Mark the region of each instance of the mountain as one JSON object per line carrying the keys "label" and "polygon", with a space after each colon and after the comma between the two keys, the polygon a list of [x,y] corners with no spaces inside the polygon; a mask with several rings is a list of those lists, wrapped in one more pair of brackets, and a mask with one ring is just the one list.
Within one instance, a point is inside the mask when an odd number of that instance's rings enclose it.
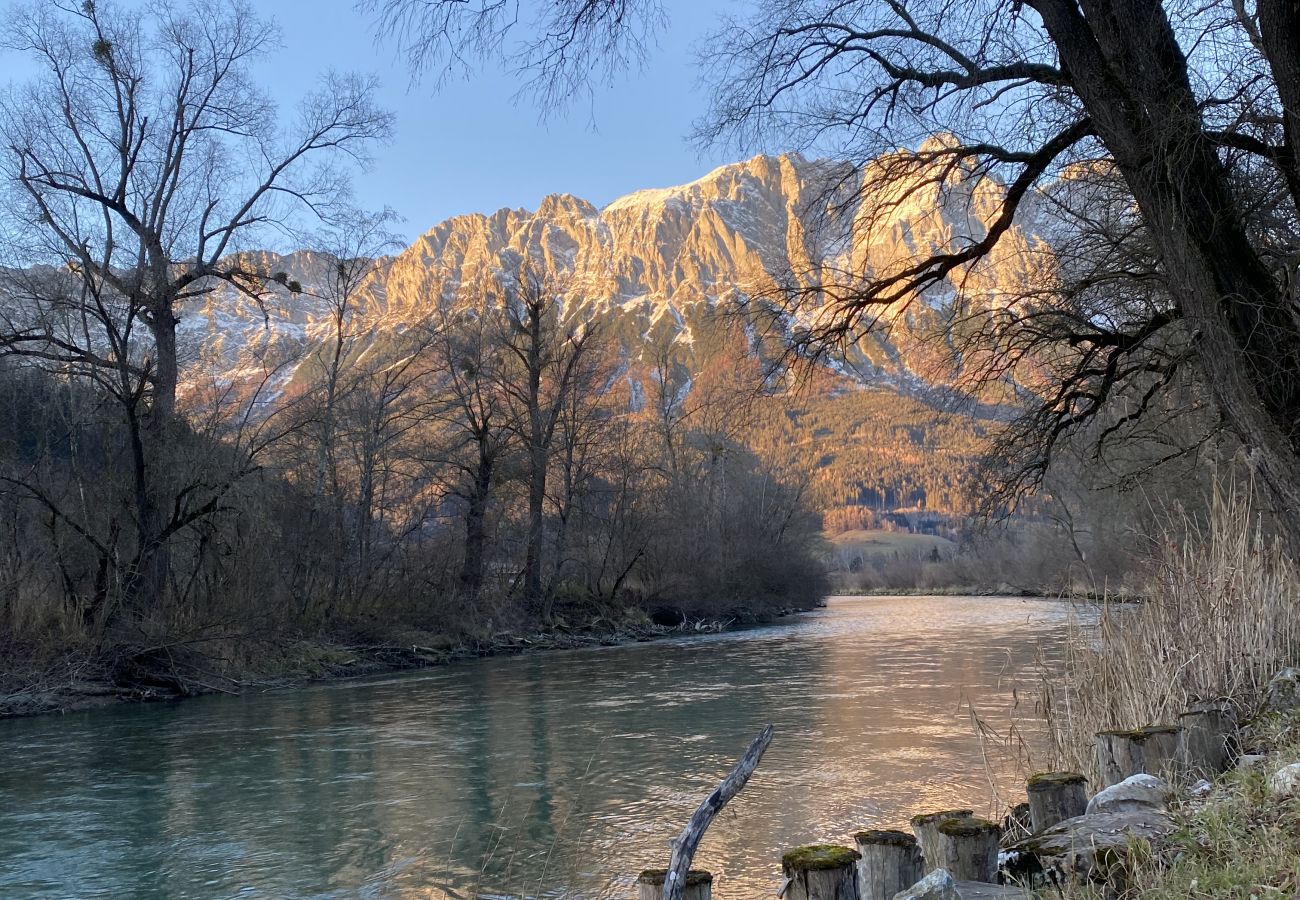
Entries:
{"label": "mountain", "polygon": [[[535,211],[516,209],[455,217],[437,224],[402,252],[382,262],[361,288],[352,328],[380,335],[471,299],[524,267],[564,283],[569,315],[599,320],[622,344],[633,380],[652,348],[665,348],[688,373],[706,364],[719,345],[707,337],[718,315],[786,284],[802,286],[845,278],[840,273],[884,273],[923,255],[981,238],[999,206],[996,186],[956,167],[947,173],[918,177],[905,156],[882,157],[863,167],[791,155],[763,156],[721,167],[686,185],[633,192],[601,208],[565,193],[546,196]],[[880,405],[856,426],[848,421],[845,433],[824,424],[805,435],[791,432],[791,415],[772,430],[787,444],[807,443],[823,470],[864,440],[903,442],[917,450],[892,459],[948,452],[926,444],[941,419],[962,431],[956,468],[969,467],[985,427],[969,417],[951,415],[937,404],[960,376],[960,361],[943,326],[959,289],[964,303],[999,303],[1034,276],[1041,249],[1030,224],[1016,223],[993,257],[930,288],[922,299],[828,362],[839,387],[882,394],[899,410],[901,432],[879,431],[888,415]],[[326,255],[304,251],[283,256],[265,255],[258,264],[302,283],[305,292],[271,299],[263,309],[219,292],[181,319],[195,371],[226,378],[262,371],[280,348],[309,348],[329,328],[324,305],[311,295],[333,263]],[[926,505],[927,490],[876,483],[871,454],[851,453],[853,476],[832,475],[823,504],[877,503],[881,508]],[[787,334],[816,323],[825,310],[815,305],[777,317],[777,329]],[[824,420],[829,394],[800,401]],[[944,506],[953,506],[958,477],[944,477]],[[752,348],[759,353],[759,321],[749,318]],[[862,188],[893,172],[883,188]],[[877,470],[906,468],[878,461]]]}

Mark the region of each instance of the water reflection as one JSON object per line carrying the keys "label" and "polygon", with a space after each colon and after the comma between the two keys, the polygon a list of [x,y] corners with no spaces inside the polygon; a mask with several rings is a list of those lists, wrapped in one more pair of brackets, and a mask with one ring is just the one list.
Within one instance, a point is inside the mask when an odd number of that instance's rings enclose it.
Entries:
{"label": "water reflection", "polygon": [[1049,602],[983,598],[844,598],[792,625],[630,647],[472,662],[426,673],[240,697],[206,698],[172,706],[126,707],[54,718],[0,722],[0,897],[631,897],[633,873],[667,858],[667,842],[765,721],[777,724],[777,737],[750,785],[711,829],[698,861],[714,872],[718,900],[758,897],[775,887],[780,848],[810,839],[842,839],[858,828],[898,823],[917,810],[965,804],[988,808],[991,779],[1009,786],[1018,775],[995,757],[988,767],[968,709],[1003,710],[1040,648],[1051,658],[1063,637],[1068,610]]}

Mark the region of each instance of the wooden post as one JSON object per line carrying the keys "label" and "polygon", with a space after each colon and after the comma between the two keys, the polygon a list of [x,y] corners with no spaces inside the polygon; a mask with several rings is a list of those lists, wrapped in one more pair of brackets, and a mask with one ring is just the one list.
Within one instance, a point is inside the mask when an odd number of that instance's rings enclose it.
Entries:
{"label": "wooden post", "polygon": [[[683,900],[711,900],[711,890],[712,876],[709,872],[700,870],[689,870],[685,879],[682,894]],[[662,868],[642,871],[637,882],[639,900],[660,900],[662,894],[667,871]]]}
{"label": "wooden post", "polygon": [[919,842],[924,861],[924,869],[927,873],[943,866],[937,854],[938,841],[937,828],[942,822],[952,819],[972,817],[973,811],[969,809],[943,811],[915,816],[911,819],[911,826]]}
{"label": "wooden post", "polygon": [[858,876],[858,892],[860,900],[892,900],[895,894],[913,885],[924,876],[923,857],[916,838],[912,835],[896,830],[870,830],[857,833],[855,837],[856,848],[860,856],[857,866]]}
{"label": "wooden post", "polygon": [[1175,773],[1180,755],[1182,729],[1177,726],[1148,726],[1130,731],[1104,731],[1096,735],[1097,761],[1104,785],[1108,787],[1118,783],[1131,775],[1145,773],[1167,778]]}
{"label": "wooden post", "polygon": [[786,882],[782,900],[858,900],[857,863],[861,854],[850,848],[832,845],[809,845],[794,849],[783,855],[782,862]]}
{"label": "wooden post", "polygon": [[1237,728],[1236,717],[1229,703],[1225,701],[1209,701],[1194,705],[1178,718],[1182,729],[1182,763],[1191,778],[1212,778],[1228,770],[1233,762],[1235,736]]}
{"label": "wooden post", "polygon": [[1087,806],[1087,781],[1083,775],[1065,772],[1054,772],[1033,775],[1027,781],[1031,831],[1036,833],[1067,819],[1084,814]]}
{"label": "wooden post", "polygon": [[955,881],[996,882],[1001,831],[1001,827],[991,821],[972,817],[946,819],[936,826],[937,849],[935,855],[941,859],[938,867],[946,869]]}

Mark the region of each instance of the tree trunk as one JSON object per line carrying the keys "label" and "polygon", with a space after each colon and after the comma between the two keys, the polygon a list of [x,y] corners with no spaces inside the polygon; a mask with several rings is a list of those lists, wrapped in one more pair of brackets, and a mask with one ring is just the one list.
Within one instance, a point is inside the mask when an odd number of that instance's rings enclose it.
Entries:
{"label": "tree trunk", "polygon": [[924,862],[918,842],[913,835],[893,830],[874,830],[855,834],[855,844],[860,857],[857,864],[859,900],[892,900],[895,894],[912,886],[924,876]]}
{"label": "tree trunk", "polygon": [[1058,823],[1086,813],[1088,799],[1086,778],[1081,774],[1062,772],[1035,774],[1028,780],[1027,791],[1032,832],[1037,833]]}
{"label": "tree trunk", "polygon": [[169,302],[161,302],[151,309],[150,328],[154,343],[153,371],[150,380],[152,391],[149,409],[142,422],[130,416],[138,543],[132,596],[137,612],[146,613],[154,611],[164,602],[171,576],[170,537],[166,533],[168,522],[167,474],[177,462],[176,444],[179,432],[176,416],[176,397],[178,382],[176,322]]}
{"label": "tree trunk", "polygon": [[1228,770],[1232,763],[1235,750],[1237,726],[1236,717],[1230,705],[1225,701],[1209,701],[1196,704],[1188,711],[1180,715],[1179,722],[1182,729],[1182,765],[1191,778],[1214,778]]}
{"label": "tree trunk", "polygon": [[541,565],[541,549],[543,534],[543,519],[546,483],[547,454],[543,448],[535,446],[531,453],[528,504],[528,528],[525,559],[524,588],[526,600],[532,609],[541,612],[544,604]]}
{"label": "tree trunk", "polygon": [[1168,779],[1174,776],[1179,764],[1182,728],[1175,726],[1149,726],[1135,730],[1101,731],[1095,736],[1098,766],[1105,787],[1110,787],[1136,774],[1149,774]]}
{"label": "tree trunk", "polygon": [[924,859],[924,867],[927,872],[943,866],[943,860],[940,855],[940,843],[938,829],[942,823],[956,819],[969,819],[973,817],[973,812],[970,808],[915,815],[911,820],[912,829],[918,840]]}
{"label": "tree trunk", "polygon": [[858,900],[857,864],[860,856],[856,850],[834,845],[809,845],[787,852],[782,859],[783,871],[788,884],[783,896],[786,900]]}
{"label": "tree trunk", "polygon": [[492,482],[493,464],[491,457],[480,448],[480,456],[466,516],[466,545],[460,580],[467,597],[472,602],[477,600],[482,586],[484,574],[484,558],[486,543],[486,511]]}
{"label": "tree trunk", "polygon": [[[1199,337],[1198,360],[1220,412],[1249,450],[1251,462],[1273,497],[1275,512],[1293,540],[1300,540],[1300,354],[1300,328],[1292,303],[1251,244],[1216,148],[1207,137],[1183,53],[1162,5],[1154,0],[1082,0],[1081,7],[1072,0],[1028,0],[1040,13],[1101,140],[1110,152],[1144,216],[1185,319]],[[1277,16],[1277,42],[1286,43],[1296,16]]]}
{"label": "tree trunk", "polygon": [[973,817],[948,819],[940,822],[935,831],[936,843],[935,854],[939,862],[938,868],[946,869],[956,881],[972,881],[984,883],[995,883],[998,870],[998,855],[1002,829],[996,824],[986,820]]}

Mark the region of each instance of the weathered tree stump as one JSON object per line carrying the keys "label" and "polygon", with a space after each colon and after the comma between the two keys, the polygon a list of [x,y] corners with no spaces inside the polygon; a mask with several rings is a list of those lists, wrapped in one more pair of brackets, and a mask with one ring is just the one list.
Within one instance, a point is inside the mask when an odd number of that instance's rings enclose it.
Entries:
{"label": "weathered tree stump", "polygon": [[859,900],[892,900],[895,894],[913,885],[924,876],[923,857],[915,836],[896,830],[871,830],[857,833],[855,837],[856,848],[860,856],[857,864]]}
{"label": "weathered tree stump", "polygon": [[1032,775],[1027,782],[1031,832],[1036,833],[1057,823],[1085,813],[1088,800],[1086,778],[1081,774],[1064,772],[1053,772]]}
{"label": "weathered tree stump", "polygon": [[937,855],[936,849],[939,845],[937,829],[940,824],[947,820],[973,817],[973,812],[970,808],[915,815],[911,820],[911,826],[919,842],[924,862],[924,871],[927,873],[944,865]]}
{"label": "weathered tree stump", "polygon": [[1182,730],[1182,755],[1181,762],[1191,778],[1212,778],[1228,770],[1233,763],[1237,724],[1235,714],[1227,701],[1208,701],[1194,705],[1178,718]]}
{"label": "weathered tree stump", "polygon": [[1175,726],[1147,726],[1142,728],[1127,731],[1121,730],[1100,732],[1096,736],[1097,759],[1104,786],[1109,787],[1132,775],[1145,773],[1170,778],[1177,768],[1180,754],[1182,728]]}
{"label": "weathered tree stump", "polygon": [[936,855],[940,860],[939,867],[946,869],[956,881],[970,881],[994,883],[997,877],[1001,829],[995,822],[973,817],[950,818],[939,823],[936,828]]}
{"label": "weathered tree stump", "polygon": [[833,845],[807,845],[787,852],[782,859],[783,871],[787,882],[783,900],[858,900],[857,863],[861,854],[849,848]]}
{"label": "weathered tree stump", "polygon": [[[688,870],[682,894],[683,900],[711,900],[711,892],[712,876],[709,872],[701,870]],[[652,869],[641,872],[637,882],[639,900],[660,900],[667,874],[667,869]]]}

